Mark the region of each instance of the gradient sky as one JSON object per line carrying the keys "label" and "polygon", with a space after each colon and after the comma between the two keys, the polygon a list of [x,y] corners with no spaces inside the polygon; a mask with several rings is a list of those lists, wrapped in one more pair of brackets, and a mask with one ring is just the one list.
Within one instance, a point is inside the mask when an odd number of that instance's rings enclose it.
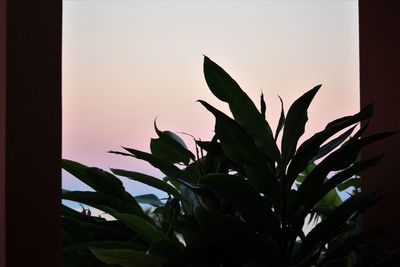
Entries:
{"label": "gradient sky", "polygon": [[[63,45],[63,158],[75,160],[87,165],[105,168],[124,168],[162,177],[161,173],[141,161],[107,153],[108,150],[118,150],[121,145],[148,151],[150,139],[156,136],[153,127],[153,120],[158,116],[157,122],[160,129],[189,133],[204,140],[210,139],[213,133],[214,119],[196,100],[202,99],[227,112],[227,107],[219,102],[208,90],[202,72],[203,54],[211,58],[226,70],[258,105],[259,95],[263,90],[267,103],[267,117],[272,127],[276,126],[280,111],[279,95],[283,98],[286,111],[294,99],[321,82],[323,86],[309,109],[309,121],[305,136],[322,129],[328,122],[338,117],[355,113],[359,108],[358,25],[357,1],[175,1],[78,1],[64,0]],[[123,180],[126,188],[135,195],[152,192],[149,188],[131,181]],[[75,179],[63,172],[63,187],[67,189],[88,189]],[[183,137],[192,149],[193,140]]]}

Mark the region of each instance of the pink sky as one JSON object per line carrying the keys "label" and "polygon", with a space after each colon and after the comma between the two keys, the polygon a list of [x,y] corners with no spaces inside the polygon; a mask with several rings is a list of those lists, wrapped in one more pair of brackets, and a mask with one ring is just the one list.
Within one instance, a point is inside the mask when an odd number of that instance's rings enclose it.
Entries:
{"label": "pink sky", "polygon": [[[148,151],[150,138],[155,136],[153,121],[157,115],[159,129],[186,132],[203,139],[209,139],[212,135],[214,121],[211,115],[195,101],[201,98],[223,110],[228,111],[208,90],[202,72],[203,53],[224,67],[256,103],[262,89],[266,98],[268,118],[274,128],[279,117],[280,107],[277,94],[283,98],[286,110],[297,97],[315,85],[322,83],[322,87],[310,109],[306,136],[324,127],[326,123],[340,116],[352,114],[359,110],[358,41],[358,26],[357,1],[70,1],[64,0],[63,47],[63,157],[101,168],[124,168],[163,177],[160,173],[139,161],[105,153],[111,149],[118,149],[122,145]],[[69,175],[63,175],[63,187],[69,189],[86,189]],[[124,184],[134,194],[149,192],[147,188],[129,181]],[[191,144],[191,140],[184,137]]]}

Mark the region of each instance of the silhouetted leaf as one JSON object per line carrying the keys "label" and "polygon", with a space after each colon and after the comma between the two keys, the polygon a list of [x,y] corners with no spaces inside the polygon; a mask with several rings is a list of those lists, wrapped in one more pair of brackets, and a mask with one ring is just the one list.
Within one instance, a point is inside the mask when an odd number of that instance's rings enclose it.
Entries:
{"label": "silhouetted leaf", "polygon": [[282,158],[285,165],[289,162],[290,158],[295,154],[296,149],[298,140],[302,135],[304,133],[305,125],[308,119],[307,114],[307,110],[311,102],[315,95],[318,91],[322,85],[318,85],[303,95],[294,102],[289,109],[285,121],[285,126],[283,131],[282,142]]}
{"label": "silhouetted leaf", "polygon": [[264,119],[266,118],[266,104],[265,102],[263,93],[261,93],[260,100],[260,110],[261,114]]}
{"label": "silhouetted leaf", "polygon": [[273,138],[271,128],[257,109],[253,102],[234,80],[219,66],[205,55],[203,67],[205,78],[208,86],[213,94],[222,101],[227,102],[234,117],[238,124],[253,138],[258,149],[263,152],[271,158],[277,161],[280,159],[280,154]]}
{"label": "silhouetted leaf", "polygon": [[[365,146],[374,142],[378,141],[395,133],[396,132],[388,132],[386,133],[382,133],[370,136],[357,140],[353,140],[330,154],[320,163],[312,171],[306,178],[295,195],[291,202],[290,211],[293,220],[296,214],[302,214],[297,219],[299,222],[301,218],[310,206],[307,203],[306,198],[312,198],[314,202],[318,199],[311,197],[319,194],[317,193],[322,191],[325,178],[329,172],[344,169],[350,166],[356,159],[361,149]],[[325,192],[325,194],[332,189]]]}
{"label": "silhouetted leaf", "polygon": [[[380,155],[380,156],[370,159],[357,162],[356,161],[353,165],[346,169],[338,173],[333,176],[325,183],[324,184],[321,193],[323,193],[336,187],[336,186],[340,187],[340,184],[366,169],[375,165],[382,159],[383,155]],[[358,178],[353,178],[356,179],[361,180]]]}
{"label": "silhouetted leaf", "polygon": [[277,128],[275,134],[275,139],[276,141],[285,123],[286,118],[285,117],[283,101],[279,95],[278,97],[281,103],[281,112],[280,117],[279,119]]}
{"label": "silhouetted leaf", "polygon": [[152,138],[150,144],[151,153],[172,163],[183,163],[186,165],[190,162],[190,158],[175,149],[169,145],[160,138],[156,138],[156,139]]}
{"label": "silhouetted leaf", "polygon": [[170,131],[161,131],[157,128],[156,123],[156,119],[154,122],[154,127],[159,137],[158,139],[152,139],[150,145],[152,154],[160,157],[171,162],[172,163],[176,163],[181,162],[187,165],[190,161],[191,158],[193,161],[196,159],[194,155],[187,147],[183,140],[179,136],[174,133]]}
{"label": "silhouetted leaf", "polygon": [[215,116],[216,120],[215,127],[215,132],[218,137],[221,141],[222,146],[225,152],[229,158],[238,163],[243,164],[252,164],[254,155],[258,155],[262,157],[262,155],[257,149],[252,139],[241,127],[237,122],[230,118],[226,115],[220,111],[210,105],[206,101],[199,100],[200,103]]}
{"label": "silhouetted leaf", "polygon": [[122,147],[130,153],[127,153],[115,151],[109,151],[109,153],[119,154],[121,155],[134,157],[149,162],[153,166],[157,168],[171,179],[178,181],[179,183],[183,183],[188,186],[192,188],[196,187],[192,182],[190,176],[185,175],[185,173],[177,167],[171,163],[161,158],[145,152],[130,148]]}
{"label": "silhouetted leaf", "polygon": [[257,149],[253,141],[237,123],[226,115],[213,107],[206,102],[199,100],[200,103],[204,106],[212,113],[213,113],[216,119],[215,131],[218,137],[221,141],[221,143],[226,154],[233,162],[244,165],[247,176],[250,181],[259,191],[274,197],[277,193],[278,186],[271,168],[263,155]]}
{"label": "silhouetted leaf", "polygon": [[180,192],[175,188],[166,182],[162,180],[155,177],[151,176],[141,173],[119,169],[111,169],[112,172],[117,175],[123,176],[130,179],[141,182],[141,183],[145,184],[172,195],[179,199],[184,200],[184,199]]}
{"label": "silhouetted leaf", "polygon": [[[92,222],[94,223],[106,220],[103,218],[94,217],[85,215],[63,204],[62,203],[61,210],[61,215],[64,216],[68,217],[72,217],[82,222]],[[69,192],[64,190],[63,190],[63,192]]]}
{"label": "silhouetted leaf", "polygon": [[373,105],[368,105],[358,113],[352,116],[347,116],[336,120],[328,124],[324,130],[315,134],[310,138],[303,143],[298,149],[289,166],[287,171],[288,183],[288,188],[292,188],[291,187],[294,181],[299,173],[304,170],[304,169],[312,158],[317,154],[322,144],[331,137],[340,131],[354,124],[371,117],[373,110]]}
{"label": "silhouetted leaf", "polygon": [[116,177],[109,173],[98,168],[90,167],[81,164],[73,161],[64,159],[62,162],[62,168],[92,188],[96,191],[105,193],[113,196],[120,197],[124,195],[125,190],[121,181]]}
{"label": "silhouetted leaf", "polygon": [[[278,220],[268,204],[254,189],[245,178],[237,175],[219,174],[211,174],[201,178],[201,182],[205,183],[221,200],[229,200],[234,204],[245,221],[257,229],[257,230],[266,235],[272,234],[276,234],[279,228]],[[257,209],[257,213],[253,212]]]}
{"label": "silhouetted leaf", "polygon": [[119,198],[112,196],[106,194],[101,192],[79,191],[62,191],[62,198],[68,200],[75,201],[79,203],[83,203],[103,211],[107,213],[121,212],[134,214],[139,216],[143,216],[144,214],[140,206],[135,200],[127,202]]}
{"label": "silhouetted leaf", "polygon": [[331,152],[340,145],[347,139],[350,137],[353,131],[356,126],[354,126],[352,127],[342,134],[329,142],[321,147],[319,150],[318,154],[313,157],[309,162],[314,162],[319,159],[325,156]]}
{"label": "silhouetted leaf", "polygon": [[351,216],[360,211],[364,210],[378,201],[379,198],[374,194],[370,193],[364,193],[364,192],[353,196],[344,202],[327,216],[326,220],[323,221],[316,226],[306,237],[302,245],[301,249],[301,253],[306,254],[316,246],[325,244],[332,238],[336,230],[342,226]]}

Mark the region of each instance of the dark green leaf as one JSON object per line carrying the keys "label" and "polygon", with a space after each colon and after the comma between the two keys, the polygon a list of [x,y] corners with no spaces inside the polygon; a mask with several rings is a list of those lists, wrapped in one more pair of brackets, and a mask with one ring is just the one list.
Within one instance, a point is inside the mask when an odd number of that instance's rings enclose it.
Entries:
{"label": "dark green leaf", "polygon": [[318,91],[322,85],[318,85],[303,95],[292,104],[288,111],[285,121],[285,125],[282,138],[282,146],[281,144],[282,152],[282,158],[285,165],[288,163],[291,158],[295,153],[297,145],[299,138],[303,135],[306,123],[308,119],[307,115],[307,111],[310,104],[315,95]]}
{"label": "dark green leaf", "polygon": [[[357,140],[353,140],[330,154],[319,164],[314,169],[306,178],[295,195],[291,204],[290,212],[293,218],[295,214],[302,214],[298,220],[302,220],[300,219],[310,206],[305,203],[319,200],[315,196],[319,196],[318,193],[322,192],[324,181],[329,172],[344,169],[350,166],[357,158],[362,148],[369,144],[380,140],[394,134],[394,132],[388,132],[386,133],[382,133],[370,136]],[[306,201],[307,198],[311,198],[313,201]],[[328,189],[330,190],[324,192],[325,194],[333,188]]]}
{"label": "dark green leaf", "polygon": [[207,153],[207,154],[211,153],[214,156],[221,158],[225,155],[224,151],[220,142],[217,142],[217,138],[218,137],[214,136],[212,141],[196,141],[196,144],[202,149],[208,152]]}
{"label": "dark green leaf", "polygon": [[257,149],[251,137],[243,130],[239,124],[222,112],[210,105],[205,101],[199,100],[200,103],[215,116],[216,120],[215,129],[216,134],[221,141],[221,144],[225,152],[229,158],[238,163],[243,164],[250,164],[254,161],[253,157],[259,156],[262,157],[262,155]]}
{"label": "dark green leaf", "polygon": [[92,188],[96,191],[108,194],[117,197],[123,197],[125,190],[121,181],[116,177],[109,173],[97,168],[92,167],[88,167],[77,162],[65,159],[61,161],[63,169],[73,175],[81,181],[86,184]]}
{"label": "dark green leaf", "polygon": [[70,217],[62,217],[62,218],[61,222],[63,231],[69,238],[73,243],[74,244],[78,244],[84,242],[88,242],[93,241],[93,237],[85,227],[82,227],[82,223],[78,220],[74,218]]}
{"label": "dark green leaf", "polygon": [[178,190],[166,182],[162,180],[155,177],[151,176],[141,173],[119,169],[111,169],[111,170],[114,174],[126,177],[133,180],[138,181],[145,184],[172,195],[177,198],[183,200],[185,199],[183,197]]}
{"label": "dark green leaf", "polygon": [[323,218],[324,218],[338,206],[342,203],[342,201],[337,192],[335,189],[333,189],[324,195],[314,208],[313,211],[317,212],[317,214]]}
{"label": "dark green leaf", "polygon": [[157,168],[171,179],[178,181],[179,183],[183,183],[192,188],[196,188],[196,187],[191,180],[191,177],[187,175],[181,170],[177,167],[171,163],[161,158],[151,154],[145,152],[130,148],[122,147],[130,153],[126,153],[114,151],[109,151],[109,153],[119,154],[121,155],[134,157],[149,162],[153,167]]}
{"label": "dark green leaf", "polygon": [[248,226],[244,222],[233,216],[225,215],[214,212],[201,207],[195,207],[194,210],[194,214],[202,231],[205,236],[211,239],[221,240],[225,241],[230,240],[236,240],[244,238],[248,238],[255,235]]}
{"label": "dark green leaf", "polygon": [[260,110],[261,114],[264,119],[266,118],[266,104],[265,102],[263,93],[261,93],[260,100]]}
{"label": "dark green leaf", "polygon": [[117,264],[123,267],[162,267],[164,262],[162,258],[154,255],[148,254],[146,252],[129,249],[110,249],[90,248],[95,257],[104,262],[108,264]]}
{"label": "dark green leaf", "polygon": [[313,170],[316,166],[316,164],[315,163],[312,163],[308,164],[306,168],[297,176],[296,181],[300,183],[302,183],[305,179]]}
{"label": "dark green leaf", "polygon": [[146,194],[142,195],[134,196],[135,200],[140,203],[145,204],[151,205],[154,206],[162,206],[163,204],[157,196],[153,194]]}
{"label": "dark green leaf", "polygon": [[350,167],[336,174],[329,179],[323,186],[322,193],[326,192],[336,187],[336,186],[341,187],[338,185],[350,178],[364,170],[375,165],[382,159],[383,155],[370,159],[357,162],[356,162]]}
{"label": "dark green leaf", "polygon": [[173,163],[182,162],[187,165],[190,161],[190,159],[194,160],[196,159],[193,153],[189,151],[186,145],[182,139],[174,133],[170,131],[161,131],[157,128],[156,123],[156,119],[154,122],[154,127],[160,139],[152,139],[151,148],[152,154],[156,155],[165,159]]}
{"label": "dark green leaf", "polygon": [[348,180],[343,183],[339,184],[338,187],[337,187],[340,192],[344,191],[350,188],[351,187],[360,188],[361,186],[361,178],[357,177],[358,178],[353,178]]}
{"label": "dark green leaf", "polygon": [[254,227],[259,231],[266,235],[273,233],[274,235],[279,228],[278,218],[277,219],[268,203],[260,196],[245,178],[237,175],[219,174],[211,174],[201,178],[201,182],[206,184],[221,200],[229,200],[234,204],[245,221]]}
{"label": "dark green leaf", "polygon": [[134,214],[140,216],[144,216],[142,209],[136,201],[132,202],[132,201],[127,202],[119,198],[114,197],[100,192],[76,191],[62,191],[62,198],[68,200],[75,201],[79,203],[83,203],[103,211],[107,213],[112,213],[116,212],[129,213]]}
{"label": "dark green leaf", "polygon": [[340,131],[354,124],[371,117],[373,110],[373,105],[368,105],[358,113],[352,116],[349,116],[338,119],[328,124],[324,130],[315,134],[310,138],[303,143],[298,149],[288,168],[287,174],[288,178],[288,188],[292,188],[291,187],[294,181],[300,172],[304,170],[304,169],[312,158],[317,154],[319,150],[321,145],[331,137]]}
{"label": "dark green leaf", "polygon": [[213,94],[222,101],[227,102],[235,119],[242,128],[253,138],[258,149],[263,152],[271,158],[278,161],[281,156],[273,138],[271,128],[257,109],[253,102],[234,80],[219,66],[214,62],[205,56],[203,65],[205,78],[208,86]]}
{"label": "dark green leaf", "polygon": [[226,155],[234,162],[245,165],[245,170],[251,183],[261,192],[268,194],[269,197],[274,196],[278,193],[277,188],[278,188],[276,179],[271,168],[262,153],[259,152],[250,136],[232,119],[220,111],[216,109],[204,101],[199,100],[199,102],[209,110],[216,118],[215,132],[220,140]]}
{"label": "dark green leaf", "polygon": [[359,233],[351,235],[347,238],[341,244],[334,247],[330,246],[326,254],[322,263],[328,262],[332,260],[347,256],[350,252],[356,250],[360,249],[360,245],[366,245],[366,243],[381,236],[388,231],[386,228],[377,228],[373,229],[365,230]]}
{"label": "dark green leaf", "polygon": [[319,150],[318,154],[313,157],[310,161],[310,162],[314,162],[319,159],[325,156],[331,152],[340,145],[348,138],[349,138],[353,131],[355,127],[356,126],[353,126],[345,132],[336,138],[332,140],[326,144],[322,146]]}
{"label": "dark green leaf", "polygon": [[94,223],[103,221],[105,220],[104,218],[100,218],[88,216],[81,213],[63,204],[62,203],[61,211],[61,215],[64,216],[68,217],[72,217],[82,222],[90,222]]}
{"label": "dark green leaf", "polygon": [[162,240],[152,244],[151,248],[148,251],[149,254],[171,259],[171,258],[175,259],[179,258],[182,252],[183,248],[184,248],[182,244],[178,242],[173,242],[169,240]]}
{"label": "dark green leaf", "polygon": [[281,103],[281,112],[277,128],[275,134],[275,139],[276,141],[285,123],[285,117],[283,101],[279,95],[278,97]]}
{"label": "dark green leaf", "polygon": [[[313,186],[309,186],[315,189],[310,189],[310,193],[305,195],[305,197],[302,201],[302,209],[299,209],[299,205],[295,205],[295,207],[291,210],[293,211],[292,215],[299,214],[299,220],[307,214],[312,208],[316,211],[321,214],[328,214],[332,210],[333,206],[328,206],[322,204],[314,207],[323,197],[331,191],[335,189],[339,184],[349,179],[358,173],[376,164],[381,158],[381,156],[368,160],[357,162],[348,168],[336,174],[330,178],[326,182],[322,182],[327,178],[315,178],[317,177],[314,173],[311,178],[313,181]],[[299,201],[300,198],[296,198],[295,201]],[[300,197],[300,194],[295,196]]]}
{"label": "dark green leaf", "polygon": [[175,149],[168,144],[160,138],[153,139],[152,137],[150,144],[151,153],[172,163],[183,163],[186,165],[190,162],[190,158]]}
{"label": "dark green leaf", "polygon": [[335,151],[330,154],[326,159],[328,159],[323,163],[329,166],[331,171],[341,170],[347,167],[356,160],[358,156],[361,149],[367,145],[388,137],[396,133],[397,132],[384,132],[386,133],[381,133],[373,135],[347,143],[346,145]]}
{"label": "dark green leaf", "polygon": [[323,221],[316,226],[306,237],[303,243],[301,250],[303,254],[311,250],[317,245],[322,243],[323,244],[327,242],[332,238],[335,231],[339,228],[353,215],[358,212],[361,212],[375,203],[380,199],[375,194],[369,193],[360,193],[353,196],[344,202],[327,216],[326,220]]}
{"label": "dark green leaf", "polygon": [[165,239],[165,234],[159,228],[138,216],[130,214],[122,213],[113,213],[111,215],[121,222],[125,224],[125,225],[149,238],[154,241],[159,241]]}

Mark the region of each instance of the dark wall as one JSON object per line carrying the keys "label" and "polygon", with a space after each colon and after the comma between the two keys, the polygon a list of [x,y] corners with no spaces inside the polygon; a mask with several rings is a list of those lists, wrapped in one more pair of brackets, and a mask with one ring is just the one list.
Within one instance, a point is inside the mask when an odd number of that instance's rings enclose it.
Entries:
{"label": "dark wall", "polygon": [[[362,0],[359,4],[360,36],[360,71],[361,107],[375,101],[375,108],[374,117],[370,123],[368,134],[384,131],[400,130],[400,1],[378,0],[380,1]],[[379,191],[385,194],[384,199],[365,214],[363,218],[363,223],[366,228],[381,226],[391,226],[391,231],[381,243],[382,247],[394,249],[399,248],[400,230],[400,134],[372,146],[364,151],[363,157],[367,158],[385,152],[385,157],[379,165],[364,173],[362,177],[362,186],[365,191]]]}
{"label": "dark wall", "polygon": [[0,0],[0,266],[5,266],[5,117],[6,79],[5,67],[6,63],[6,52],[5,48],[6,38],[6,11],[5,0]]}
{"label": "dark wall", "polygon": [[[6,146],[2,145],[0,153],[1,167],[3,173],[1,182],[2,198],[5,190],[5,221],[2,217],[1,227],[6,230],[6,266],[47,266],[51,267],[60,266],[61,238],[60,224],[61,152],[61,38],[62,0],[43,0],[39,2],[28,0],[7,0],[6,29],[1,28],[1,41],[6,40],[6,51],[5,70],[1,69],[1,94],[6,94],[6,122],[0,120],[2,133],[6,132],[5,140]],[[4,115],[4,95],[2,95],[1,111]],[[2,54],[0,58],[3,65],[5,58]],[[4,88],[4,76],[7,82]],[[2,143],[5,136],[0,136]],[[0,15],[2,21],[6,16]],[[0,254],[3,260],[5,254]],[[3,7],[0,12],[5,13]],[[6,1],[2,0],[2,6]]]}

